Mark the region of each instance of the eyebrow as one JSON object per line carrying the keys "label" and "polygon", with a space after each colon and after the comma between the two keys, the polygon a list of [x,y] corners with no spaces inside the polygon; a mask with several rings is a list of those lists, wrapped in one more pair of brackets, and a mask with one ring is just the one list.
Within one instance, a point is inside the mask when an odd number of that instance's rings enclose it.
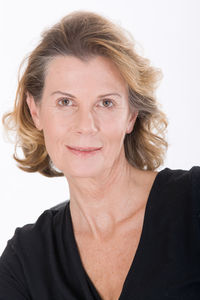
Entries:
{"label": "eyebrow", "polygon": [[[72,98],[77,98],[75,96],[69,93],[64,92],[57,90],[59,91],[54,91],[51,95],[51,96],[55,94],[60,94],[71,97]],[[108,94],[104,94],[97,96],[99,97],[103,97],[113,95],[119,96],[121,99],[122,97],[120,94],[116,93],[106,93]]]}

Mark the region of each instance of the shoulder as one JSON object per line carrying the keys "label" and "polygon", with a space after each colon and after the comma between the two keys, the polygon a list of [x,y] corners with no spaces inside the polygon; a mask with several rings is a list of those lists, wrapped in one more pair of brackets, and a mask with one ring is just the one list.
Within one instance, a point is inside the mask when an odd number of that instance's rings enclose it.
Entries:
{"label": "shoulder", "polygon": [[200,184],[200,166],[194,166],[189,169],[190,170],[178,169],[174,169],[166,168],[159,172],[160,176],[160,180],[162,184],[162,185],[167,186],[171,185],[174,186],[181,186],[186,188],[190,187],[195,188]]}
{"label": "shoulder", "polygon": [[200,197],[200,166],[194,166],[190,171],[192,184],[193,192],[198,194]]}
{"label": "shoulder", "polygon": [[49,209],[46,209],[37,219],[35,223],[27,224],[21,227],[17,227],[12,238],[8,241],[8,245],[10,245],[15,252],[23,252],[24,247],[24,251],[30,249],[31,247],[38,248],[40,247],[41,243],[44,244],[45,240],[49,240],[61,229],[62,225],[63,218],[65,217],[65,212],[68,201],[65,201]]}
{"label": "shoulder", "polygon": [[178,169],[174,169],[166,168],[158,173],[157,183],[156,188],[157,186],[157,203],[161,204],[163,209],[173,208],[178,211],[189,211],[193,214],[200,212],[200,166],[193,166],[188,170]]}
{"label": "shoulder", "polygon": [[6,299],[30,299],[30,286],[26,285],[28,281],[32,280],[33,283],[40,279],[41,273],[50,265],[52,253],[58,244],[56,238],[59,237],[62,227],[63,220],[68,201],[67,201],[52,208],[45,210],[38,218],[35,223],[29,224],[16,228],[14,235],[8,242],[0,258],[0,294]]}

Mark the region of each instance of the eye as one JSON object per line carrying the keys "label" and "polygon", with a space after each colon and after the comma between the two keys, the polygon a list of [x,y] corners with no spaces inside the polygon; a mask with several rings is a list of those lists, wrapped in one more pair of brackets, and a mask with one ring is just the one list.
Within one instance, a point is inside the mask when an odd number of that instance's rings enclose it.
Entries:
{"label": "eye", "polygon": [[58,100],[58,105],[61,106],[72,106],[70,105],[69,104],[71,100],[67,98],[62,98]]}
{"label": "eye", "polygon": [[102,102],[104,107],[111,108],[113,107],[113,102],[111,100],[107,99],[103,99]]}

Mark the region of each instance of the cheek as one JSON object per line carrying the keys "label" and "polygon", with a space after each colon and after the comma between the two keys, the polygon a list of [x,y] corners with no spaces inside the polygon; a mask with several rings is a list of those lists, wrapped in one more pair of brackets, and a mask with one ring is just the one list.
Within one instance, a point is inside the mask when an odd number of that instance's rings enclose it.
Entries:
{"label": "cheek", "polygon": [[53,122],[46,122],[48,123],[44,124],[43,129],[45,140],[51,143],[52,141],[52,144],[55,144],[58,139],[60,139],[60,138],[62,135],[63,128],[59,126]]}
{"label": "cheek", "polygon": [[102,135],[106,138],[106,142],[111,146],[109,147],[115,148],[116,146],[121,147],[119,146],[123,144],[123,142],[126,132],[126,126],[127,126],[126,122],[126,118],[121,115],[117,115],[119,116],[114,116],[109,118],[107,121],[104,118],[104,122],[101,123],[101,131]]}
{"label": "cheek", "polygon": [[68,128],[66,126],[66,122],[61,122],[61,120],[57,118],[53,115],[49,116],[43,119],[43,131],[46,148],[48,153],[55,165],[57,165],[56,161],[59,156],[61,155],[61,151],[63,151],[63,146],[66,140],[66,132],[68,132]]}
{"label": "cheek", "polygon": [[61,114],[55,110],[52,111],[47,109],[45,113],[43,114],[42,119],[42,125],[45,137],[49,140],[50,139],[53,141],[51,142],[55,142],[64,135],[65,135],[66,131],[68,131],[67,125],[69,124],[67,116],[66,116],[63,114]]}

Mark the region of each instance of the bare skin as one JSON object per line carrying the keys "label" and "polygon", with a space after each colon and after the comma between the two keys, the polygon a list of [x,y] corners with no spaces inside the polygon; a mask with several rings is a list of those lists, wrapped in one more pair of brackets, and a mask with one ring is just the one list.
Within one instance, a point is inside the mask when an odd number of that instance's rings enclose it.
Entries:
{"label": "bare skin", "polygon": [[[74,232],[82,262],[84,267],[103,300],[114,300],[118,299],[140,239],[147,199],[157,172],[139,170],[130,165],[125,157],[123,142],[126,134],[132,132],[138,114],[136,110],[130,110],[128,102],[128,88],[118,69],[108,58],[97,56],[84,61],[72,56],[61,56],[53,59],[49,64],[45,81],[44,91],[40,104],[36,105],[32,96],[28,94],[27,100],[34,123],[38,130],[43,130],[47,150],[55,166],[63,172],[69,184],[70,196],[70,208]],[[98,148],[94,155],[77,155],[68,148],[73,147],[93,147]]]}
{"label": "bare skin", "polygon": [[[76,205],[76,201],[70,203],[70,207],[75,237],[82,263],[86,271],[93,283],[99,294],[103,300],[117,300],[121,294],[125,280],[136,253],[140,239],[142,230],[147,199],[151,188],[157,174],[156,172],[139,171],[138,178],[138,185],[133,189],[134,195],[129,188],[130,195],[125,196],[126,192],[121,199],[113,199],[113,210],[110,211],[110,214],[106,214],[104,209],[101,214],[98,209],[94,210],[95,214],[87,215],[87,207],[82,207],[78,210],[73,210],[73,206]],[[114,219],[114,214],[119,217],[118,221]],[[143,184],[141,184],[142,175],[143,177]],[[118,210],[118,204],[121,209]],[[132,208],[131,205],[131,198],[132,200]],[[126,204],[123,206],[119,204]]]}

